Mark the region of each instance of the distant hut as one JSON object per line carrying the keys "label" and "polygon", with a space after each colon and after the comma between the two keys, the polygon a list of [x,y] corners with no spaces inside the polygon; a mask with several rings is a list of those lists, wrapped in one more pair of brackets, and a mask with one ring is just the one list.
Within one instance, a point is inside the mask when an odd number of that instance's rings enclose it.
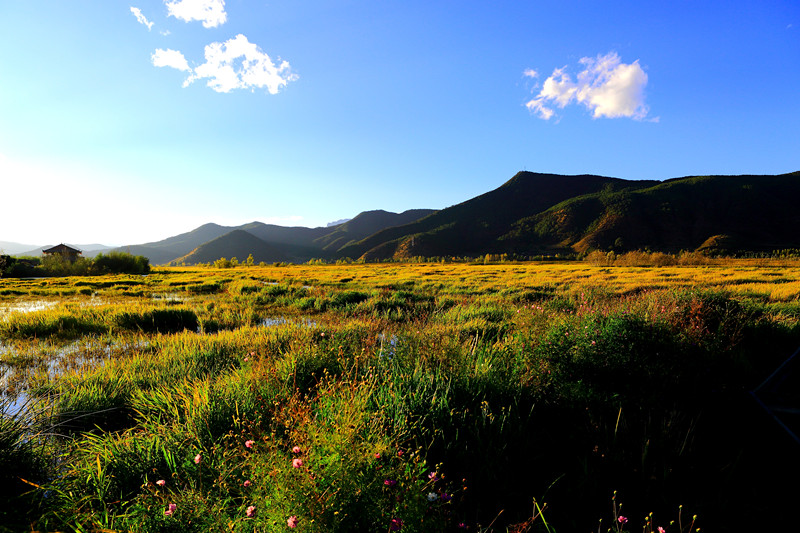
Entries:
{"label": "distant hut", "polygon": [[60,255],[69,262],[75,262],[83,252],[81,250],[71,247],[62,243],[51,248],[42,250],[43,257],[46,257]]}

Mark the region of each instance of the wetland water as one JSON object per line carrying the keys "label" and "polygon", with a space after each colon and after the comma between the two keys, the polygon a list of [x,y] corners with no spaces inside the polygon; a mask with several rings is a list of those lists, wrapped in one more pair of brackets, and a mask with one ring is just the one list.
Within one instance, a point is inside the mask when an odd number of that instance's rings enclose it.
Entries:
{"label": "wetland water", "polygon": [[[73,371],[82,372],[94,368],[108,360],[133,352],[147,349],[151,342],[145,337],[134,335],[120,338],[116,336],[88,336],[72,341],[57,341],[38,339],[0,341],[0,400],[3,404],[1,410],[8,414],[18,413],[30,400],[27,389],[36,383],[48,382],[64,372]],[[50,310],[62,305],[96,306],[106,304],[107,300],[93,296],[77,300],[59,298],[53,299],[20,299],[0,303],[0,321],[5,321],[18,312],[24,314]],[[298,317],[275,316],[262,319],[258,325],[268,328],[289,325],[311,328],[318,326],[317,321]],[[171,292],[151,293],[151,300],[162,302],[178,301],[184,302],[189,299],[183,294]]]}
{"label": "wetland water", "polygon": [[119,357],[132,351],[148,350],[150,343],[146,338],[135,338],[117,339],[85,337],[81,339],[66,343],[53,343],[46,341],[38,341],[19,343],[0,342],[0,388],[2,392],[0,401],[3,405],[2,411],[8,414],[17,413],[30,399],[26,391],[33,382],[46,382],[67,371],[85,372],[92,369],[108,360]]}
{"label": "wetland water", "polygon": [[48,309],[54,307],[60,303],[59,301],[43,300],[28,300],[30,301],[25,301],[9,303],[0,303],[0,317],[4,317],[9,314],[15,312],[19,312],[24,313],[38,311]]}
{"label": "wetland water", "polygon": [[[88,298],[84,297],[77,299],[66,299],[62,298],[50,299],[21,299],[4,302],[0,301],[0,320],[5,319],[9,315],[13,313],[27,313],[41,311],[51,309],[61,305],[99,306],[109,303],[106,299],[98,297],[95,293]],[[153,294],[153,298],[156,299],[157,295]]]}

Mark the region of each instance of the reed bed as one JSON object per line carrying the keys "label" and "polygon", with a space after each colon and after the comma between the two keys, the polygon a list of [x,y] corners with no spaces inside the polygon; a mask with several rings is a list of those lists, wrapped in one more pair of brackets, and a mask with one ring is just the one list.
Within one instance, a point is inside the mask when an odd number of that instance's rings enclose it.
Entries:
{"label": "reed bed", "polygon": [[[567,531],[596,529],[616,531],[694,531],[700,523],[713,530],[735,531],[781,523],[791,497],[764,484],[799,470],[781,431],[747,402],[751,391],[800,344],[800,308],[795,287],[800,281],[800,266],[743,260],[738,263],[662,267],[576,263],[301,265],[216,269],[165,268],[144,276],[112,276],[32,280],[0,280],[2,306],[64,298],[43,310],[6,312],[0,319],[8,397],[2,418],[0,459],[18,466],[5,474],[6,503],[0,503],[0,529],[148,531]],[[38,409],[9,409],[16,390]],[[768,477],[762,473],[765,452],[775,468]],[[681,514],[680,504],[700,516],[697,521]]]}

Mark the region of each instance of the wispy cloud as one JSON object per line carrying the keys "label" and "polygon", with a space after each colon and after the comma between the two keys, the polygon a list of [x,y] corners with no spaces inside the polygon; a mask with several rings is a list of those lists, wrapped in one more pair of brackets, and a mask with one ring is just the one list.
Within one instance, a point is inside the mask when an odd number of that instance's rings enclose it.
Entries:
{"label": "wispy cloud", "polygon": [[213,28],[225,23],[227,19],[224,0],[176,0],[170,1],[166,0],[165,3],[168,10],[168,16],[173,16],[179,19],[187,22],[194,21],[202,21],[203,26],[207,28]]}
{"label": "wispy cloud", "polygon": [[[640,120],[645,119],[649,110],[645,103],[644,90],[647,84],[648,77],[639,64],[638,60],[630,64],[622,63],[620,57],[614,51],[604,55],[599,55],[595,58],[584,57],[579,61],[584,68],[577,76],[575,82],[566,71],[566,67],[555,69],[550,77],[545,80],[540,91],[536,97],[526,103],[526,107],[544,120],[548,120],[555,115],[555,107],[562,109],[573,102],[581,104],[591,110],[594,118],[611,118],[626,117]],[[528,72],[536,72],[528,68],[523,75],[533,77]]]}
{"label": "wispy cloud", "polygon": [[150,31],[153,25],[153,22],[147,20],[147,19],[143,14],[139,8],[135,7],[130,7],[130,11],[136,18],[138,22],[144,25],[148,28],[148,31]]}
{"label": "wispy cloud", "polygon": [[244,35],[240,34],[224,43],[215,42],[205,46],[205,62],[195,68],[192,75],[184,81],[184,87],[199,79],[208,79],[207,85],[215,91],[227,93],[235,89],[248,89],[265,88],[271,94],[275,94],[288,83],[299,78],[292,72],[288,61],[282,61],[276,65],[268,55],[260,50],[256,44],[250,43]]}
{"label": "wispy cloud", "polygon": [[153,65],[157,67],[170,67],[182,71],[191,72],[192,70],[183,54],[179,51],[168,49],[158,49],[152,54],[151,58]]}

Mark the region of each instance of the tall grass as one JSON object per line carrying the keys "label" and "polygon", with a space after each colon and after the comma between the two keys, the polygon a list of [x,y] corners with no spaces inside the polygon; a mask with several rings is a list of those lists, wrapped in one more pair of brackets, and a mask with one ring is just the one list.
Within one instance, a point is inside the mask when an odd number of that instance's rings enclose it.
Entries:
{"label": "tall grass", "polygon": [[46,402],[33,401],[13,402],[5,398],[0,398],[0,531],[13,531],[23,529],[38,518],[35,510],[43,495],[42,485],[46,484],[49,474],[48,453],[45,423],[48,419],[49,410]]}
{"label": "tall grass", "polygon": [[[26,350],[46,340],[54,345],[79,337],[119,340],[120,352],[90,368],[66,369],[55,379],[32,382],[31,394],[53,405],[45,418],[53,436],[27,454],[43,466],[27,497],[36,503],[25,523],[41,530],[237,531],[297,529],[303,531],[455,531],[462,524],[475,531],[592,530],[608,514],[608,494],[620,490],[629,524],[611,524],[615,531],[652,527],[644,518],[671,515],[681,502],[722,530],[764,521],[763,514],[743,509],[733,518],[723,503],[753,493],[754,452],[763,449],[756,437],[739,430],[733,443],[724,430],[729,423],[756,424],[757,418],[743,408],[743,392],[800,342],[795,302],[737,291],[729,279],[788,280],[796,274],[765,269],[691,270],[580,265],[424,265],[250,267],[245,272],[196,269],[154,273],[142,286],[124,284],[125,279],[83,279],[78,289],[108,292],[109,302],[96,306],[67,305],[27,314],[13,313],[0,323],[0,335]],[[149,295],[177,291],[187,297],[177,302]],[[715,290],[698,290],[693,283],[718,278]],[[126,286],[142,292],[120,302]],[[21,292],[43,288],[20,281]],[[19,427],[34,427],[38,416]]]}

